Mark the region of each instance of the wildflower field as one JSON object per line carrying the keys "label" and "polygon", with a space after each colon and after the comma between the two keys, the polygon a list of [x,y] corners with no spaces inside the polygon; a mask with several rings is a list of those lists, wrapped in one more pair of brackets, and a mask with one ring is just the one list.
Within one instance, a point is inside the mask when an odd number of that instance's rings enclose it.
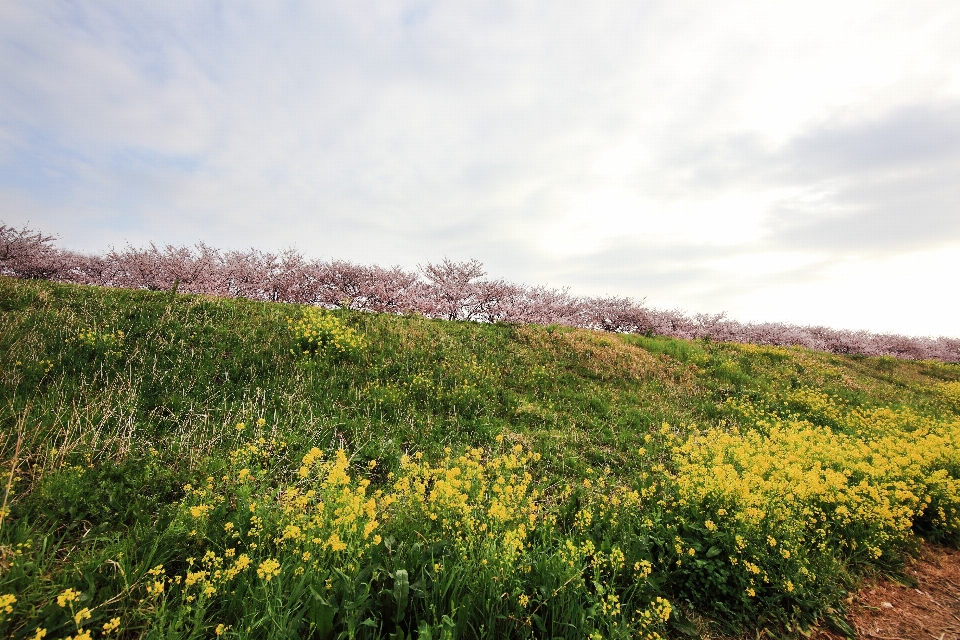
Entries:
{"label": "wildflower field", "polygon": [[0,277],[0,636],[12,638],[638,638],[753,635],[798,636],[819,625],[849,634],[843,607],[859,577],[876,572],[896,573],[922,538],[956,546],[960,533],[960,364],[820,353],[809,350],[617,334],[562,327],[460,322],[163,292],[109,289]]}

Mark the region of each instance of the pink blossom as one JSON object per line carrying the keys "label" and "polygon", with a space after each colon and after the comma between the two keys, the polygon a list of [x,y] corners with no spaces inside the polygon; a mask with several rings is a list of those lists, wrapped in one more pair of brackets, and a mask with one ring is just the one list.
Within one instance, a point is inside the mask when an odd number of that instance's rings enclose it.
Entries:
{"label": "pink blossom", "polygon": [[775,323],[742,323],[725,318],[725,314],[698,314],[690,317],[680,310],[653,309],[626,297],[577,297],[567,290],[524,286],[487,278],[480,261],[427,263],[414,274],[397,267],[364,266],[344,261],[309,261],[293,250],[277,255],[256,250],[223,252],[201,243],[192,248],[171,246],[112,250],[105,255],[86,255],[58,249],[53,243],[55,238],[24,227],[18,230],[0,223],[0,274],[23,278],[46,279],[82,284],[214,295],[392,313],[416,312],[430,318],[572,326],[606,331],[780,346],[797,346],[833,353],[960,362],[960,339],[917,337]]}

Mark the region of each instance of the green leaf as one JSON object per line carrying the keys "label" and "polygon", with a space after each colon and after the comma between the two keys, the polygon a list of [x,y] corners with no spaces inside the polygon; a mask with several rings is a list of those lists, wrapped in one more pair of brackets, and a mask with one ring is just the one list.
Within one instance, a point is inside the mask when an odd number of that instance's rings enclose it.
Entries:
{"label": "green leaf", "polygon": [[418,640],[432,640],[432,632],[431,625],[425,620],[421,620],[419,625],[418,632]]}
{"label": "green leaf", "polygon": [[310,590],[313,597],[310,602],[307,613],[307,617],[313,627],[321,638],[326,638],[331,636],[333,630],[335,617],[338,611],[338,607],[330,603],[311,586]]}
{"label": "green leaf", "polygon": [[398,623],[402,618],[408,603],[410,589],[409,584],[408,572],[403,569],[398,569],[394,575],[394,583],[393,594],[397,606],[397,610],[394,622]]}
{"label": "green leaf", "polygon": [[531,620],[542,633],[546,633],[547,630],[540,615],[536,614],[531,614]]}
{"label": "green leaf", "polygon": [[694,624],[680,612],[674,609],[669,620],[670,627],[686,636],[694,638],[699,638],[701,637],[699,632]]}
{"label": "green leaf", "polygon": [[827,624],[832,630],[843,634],[845,638],[853,639],[857,637],[857,632],[848,622],[845,617],[845,612],[836,610],[831,607],[829,607],[824,618]]}

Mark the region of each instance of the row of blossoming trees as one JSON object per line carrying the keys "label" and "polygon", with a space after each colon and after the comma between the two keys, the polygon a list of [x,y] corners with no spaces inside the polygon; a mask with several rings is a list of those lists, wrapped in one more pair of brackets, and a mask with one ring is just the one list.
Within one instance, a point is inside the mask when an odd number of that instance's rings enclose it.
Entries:
{"label": "row of blossoming trees", "polygon": [[518,285],[501,280],[488,279],[479,261],[429,263],[416,274],[394,267],[365,266],[338,260],[324,261],[308,260],[292,250],[279,255],[255,250],[224,252],[201,243],[195,247],[127,248],[102,255],[87,255],[56,248],[53,237],[26,228],[18,229],[0,223],[0,273],[11,276],[136,289],[164,290],[306,304],[393,313],[418,312],[426,317],[487,322],[553,324],[618,332],[782,346],[797,345],[821,351],[960,362],[960,338],[922,338],[777,323],[742,323],[725,318],[723,314],[689,316],[680,311],[651,309],[629,298],[574,296],[568,290]]}

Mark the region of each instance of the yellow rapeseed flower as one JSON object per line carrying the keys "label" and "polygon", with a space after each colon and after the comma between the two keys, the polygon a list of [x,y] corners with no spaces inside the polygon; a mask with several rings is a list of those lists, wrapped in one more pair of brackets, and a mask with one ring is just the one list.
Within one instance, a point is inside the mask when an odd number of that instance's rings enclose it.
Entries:
{"label": "yellow rapeseed flower", "polygon": [[213,509],[212,505],[197,505],[189,508],[190,513],[194,518],[199,519],[206,517],[209,512]]}
{"label": "yellow rapeseed flower", "polygon": [[87,620],[91,618],[91,614],[90,609],[85,607],[76,612],[73,617],[76,625],[82,625],[83,621]]}
{"label": "yellow rapeseed flower", "polygon": [[272,578],[278,575],[280,571],[280,563],[275,559],[269,558],[263,561],[259,566],[257,570],[257,576],[266,581],[266,582],[270,582]]}
{"label": "yellow rapeseed flower", "polygon": [[77,600],[81,594],[72,588],[68,588],[57,597],[57,602],[60,607],[67,607],[71,603]]}
{"label": "yellow rapeseed flower", "polygon": [[119,629],[121,621],[120,617],[115,617],[103,625],[103,634],[110,634]]}

